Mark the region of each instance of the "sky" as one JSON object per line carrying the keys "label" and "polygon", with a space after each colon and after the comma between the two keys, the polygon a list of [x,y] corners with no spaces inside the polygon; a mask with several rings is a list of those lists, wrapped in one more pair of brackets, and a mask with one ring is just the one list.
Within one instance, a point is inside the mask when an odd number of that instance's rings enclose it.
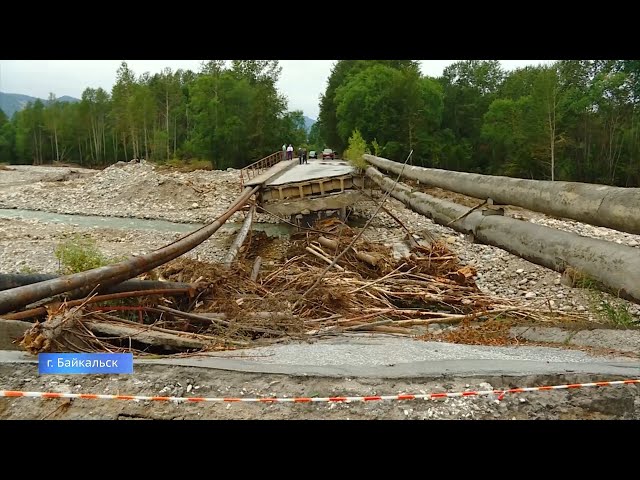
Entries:
{"label": "sky", "polygon": [[[79,98],[86,87],[96,88],[101,87],[109,91],[114,84],[117,70],[122,60],[0,60],[0,92],[17,93],[46,99],[51,91],[58,97],[66,95]],[[306,116],[317,120],[319,105],[319,97],[324,91],[334,60],[281,60],[282,72],[278,85],[279,90],[287,96],[290,110],[302,110]],[[126,60],[129,66],[138,76],[144,72],[157,73],[168,66],[173,70],[181,69],[200,70],[201,60]],[[444,68],[458,60],[420,60],[423,74],[435,77],[440,76]],[[500,60],[504,69],[509,70],[525,66],[552,62],[548,60]]]}

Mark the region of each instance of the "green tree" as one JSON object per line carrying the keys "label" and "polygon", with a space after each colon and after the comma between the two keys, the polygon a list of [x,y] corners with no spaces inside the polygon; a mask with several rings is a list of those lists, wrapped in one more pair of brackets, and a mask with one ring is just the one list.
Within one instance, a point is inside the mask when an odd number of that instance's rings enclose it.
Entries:
{"label": "green tree", "polygon": [[311,127],[308,136],[308,142],[310,146],[310,150],[320,151],[324,149],[324,146],[326,142],[322,139],[321,134],[321,127],[319,122],[315,122]]}
{"label": "green tree", "polygon": [[395,68],[379,63],[374,63],[350,76],[347,81],[336,90],[334,102],[337,107],[336,114],[338,132],[342,139],[342,144],[346,143],[353,131],[358,130],[366,142],[377,140],[383,154],[393,158],[405,156],[408,151],[413,149],[415,158],[421,162],[429,158],[433,151],[435,134],[441,122],[443,104],[441,87],[435,80],[422,77],[414,68]]}
{"label": "green tree", "polygon": [[361,169],[365,169],[367,165],[363,158],[363,154],[370,153],[367,147],[367,143],[363,138],[359,131],[356,128],[349,139],[348,148],[344,152],[344,158],[350,161],[355,166]]}
{"label": "green tree", "polygon": [[[47,107],[44,112],[44,119],[45,127],[49,132],[52,143],[52,151],[55,153],[55,158],[58,162],[61,160],[59,140],[61,117],[61,105],[57,100],[55,94],[51,93],[49,95]],[[53,148],[53,143],[56,147]]]}
{"label": "green tree", "polygon": [[9,121],[5,113],[0,109],[0,162],[11,163],[15,161],[15,128],[13,123]]}
{"label": "green tree", "polygon": [[320,96],[320,109],[318,121],[320,125],[320,134],[327,144],[333,148],[342,151],[346,147],[348,137],[352,131],[348,129],[340,131],[338,124],[339,123],[337,110],[338,106],[336,99],[337,90],[348,82],[350,78],[369,68],[378,65],[396,70],[419,73],[419,65],[416,61],[408,60],[340,60],[333,67],[327,82],[326,92]]}
{"label": "green tree", "polygon": [[44,163],[45,156],[47,156],[44,131],[44,105],[41,100],[37,100],[27,105],[23,110],[17,113],[15,117],[16,127],[16,154],[20,162],[25,162],[29,158],[34,165],[40,165]]}
{"label": "green tree", "polygon": [[[106,91],[101,88],[96,89],[86,88],[82,95],[79,107],[79,115],[85,127],[82,135],[87,139],[87,147],[84,154],[93,162],[100,164],[105,163],[107,156],[107,121],[111,107],[109,95]],[[80,144],[78,150],[79,155],[82,156],[82,144]]]}
{"label": "green tree", "polygon": [[540,121],[536,126],[532,96],[528,95],[515,100],[507,99],[498,99],[493,102],[484,117],[484,123],[482,131],[483,137],[487,139],[492,146],[492,173],[523,177],[536,178],[540,169],[538,165],[534,163],[531,153],[532,138],[541,136]]}
{"label": "green tree", "polygon": [[116,74],[116,82],[112,89],[113,115],[115,134],[122,144],[124,151],[125,159],[129,160],[129,151],[128,147],[130,147],[134,157],[139,155],[138,135],[136,130],[135,119],[135,113],[134,90],[136,81],[134,72],[128,67],[127,63],[123,61]]}
{"label": "green tree", "polygon": [[[462,155],[456,155],[456,162],[446,157],[440,159],[440,163],[446,168],[454,168],[462,170],[475,171],[486,169],[490,160],[489,148],[482,141],[481,134],[484,115],[493,101],[498,98],[498,94],[504,78],[504,74],[498,61],[467,60],[454,63],[446,68],[440,81],[443,87],[444,95],[444,100],[442,128],[452,131],[454,143],[468,143],[471,147],[471,155],[466,158]],[[444,153],[450,150],[457,151],[440,145],[440,151]],[[449,138],[445,136],[440,139]],[[466,162],[461,163],[464,158]]]}
{"label": "green tree", "polygon": [[561,136],[558,131],[558,126],[561,121],[563,113],[563,109],[559,108],[560,98],[559,80],[557,68],[554,64],[553,66],[543,67],[540,72],[533,85],[533,91],[532,100],[538,108],[537,114],[539,118],[537,121],[542,122],[544,126],[543,129],[548,147],[548,153],[551,181],[555,180],[556,162],[556,146],[558,141]]}

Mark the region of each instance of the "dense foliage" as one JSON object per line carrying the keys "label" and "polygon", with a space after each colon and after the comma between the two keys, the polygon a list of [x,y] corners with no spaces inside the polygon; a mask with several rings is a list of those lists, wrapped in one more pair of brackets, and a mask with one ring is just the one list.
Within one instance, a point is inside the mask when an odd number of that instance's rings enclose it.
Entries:
{"label": "dense foliage", "polygon": [[38,99],[16,114],[10,121],[0,111],[0,162],[43,164],[53,161],[69,161],[84,165],[97,166],[134,158],[143,158],[160,162],[176,159],[208,159],[215,168],[240,167],[278,150],[284,142],[299,145],[306,141],[302,111],[288,112],[286,99],[275,88],[281,69],[277,61],[240,60],[228,62],[215,60],[204,63],[200,72],[164,69],[161,73],[136,76],[124,61],[118,70],[116,82],[111,92],[89,88],[84,91],[80,103],[59,102],[52,94],[46,105]]}
{"label": "dense foliage", "polygon": [[440,168],[538,179],[579,181],[631,186],[640,186],[640,61],[618,60],[563,60],[550,65],[533,66],[506,72],[502,70],[498,61],[460,61],[447,67],[440,78],[434,79],[421,75],[416,61],[343,60],[335,64],[320,103],[320,116],[314,132],[340,152],[346,147],[353,132],[358,130],[371,149],[388,158],[403,161],[412,148],[414,164]]}
{"label": "dense foliage", "polygon": [[359,148],[402,162],[413,148],[412,163],[440,168],[550,180],[568,180],[640,187],[640,60],[563,60],[550,65],[533,66],[506,72],[497,61],[461,61],[448,66],[437,80],[420,74],[419,62],[408,60],[340,60],[334,65],[320,102],[320,115],[306,139],[302,111],[288,112],[286,98],[275,88],[281,69],[277,61],[242,60],[229,62],[212,60],[204,63],[200,72],[164,69],[161,73],[136,76],[123,61],[112,91],[86,88],[79,103],[58,102],[52,94],[46,103],[38,100],[8,119],[0,110],[0,162],[41,164],[57,160],[97,166],[138,157],[161,162],[169,160],[208,159],[215,168],[241,167],[281,148],[283,142],[318,150],[328,147],[344,153],[354,137]]}

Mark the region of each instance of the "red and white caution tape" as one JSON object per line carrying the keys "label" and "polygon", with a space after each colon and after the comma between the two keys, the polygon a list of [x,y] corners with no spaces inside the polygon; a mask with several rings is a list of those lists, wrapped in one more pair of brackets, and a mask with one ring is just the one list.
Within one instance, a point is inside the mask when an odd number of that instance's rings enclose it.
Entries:
{"label": "red and white caution tape", "polygon": [[415,400],[419,399],[432,400],[446,398],[465,397],[489,395],[497,395],[500,400],[507,394],[554,390],[573,389],[589,387],[601,387],[636,384],[640,384],[640,379],[629,379],[631,380],[609,381],[549,386],[516,388],[505,390],[495,390],[433,393],[425,394],[408,394],[373,396],[337,397],[303,397],[281,398],[253,398],[231,397],[176,397],[128,395],[92,394],[45,392],[32,392],[0,390],[0,397],[13,397],[89,399],[120,400],[149,401],[160,401],[182,403],[218,402],[227,403],[239,402],[252,403],[311,403],[316,402],[341,403],[398,400]]}

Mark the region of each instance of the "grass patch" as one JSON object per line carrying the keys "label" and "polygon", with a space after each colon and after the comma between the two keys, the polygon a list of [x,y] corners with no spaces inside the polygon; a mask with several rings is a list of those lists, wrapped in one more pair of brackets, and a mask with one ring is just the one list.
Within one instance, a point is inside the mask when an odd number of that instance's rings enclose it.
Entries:
{"label": "grass patch", "polygon": [[621,303],[617,304],[608,300],[601,291],[612,292],[603,285],[603,284],[583,273],[573,269],[568,272],[572,279],[574,287],[590,290],[592,293],[591,297],[594,310],[598,312],[598,316],[605,322],[622,327],[631,327],[638,326],[638,322],[631,313],[628,305]]}
{"label": "grass patch", "polygon": [[580,288],[594,290],[602,288],[602,285],[597,281],[585,275],[580,275],[574,279],[574,287]]}
{"label": "grass patch", "polygon": [[212,165],[210,161],[206,160],[201,160],[193,159],[188,162],[189,169],[190,168],[194,170],[210,170],[212,169]]}
{"label": "grass patch", "polygon": [[607,289],[598,281],[592,278],[586,274],[572,267],[567,267],[562,275],[567,277],[570,281],[573,288],[581,288],[589,290],[600,290],[607,291]]}
{"label": "grass patch", "polygon": [[107,259],[98,249],[95,240],[77,235],[75,235],[70,238],[58,244],[54,253],[59,262],[59,269],[62,274],[72,274],[104,266],[109,263]]}
{"label": "grass patch", "polygon": [[625,327],[630,327],[637,326],[637,321],[631,313],[628,306],[623,304],[616,305],[602,298],[600,302],[601,312],[600,314],[603,319],[615,325]]}
{"label": "grass patch", "polygon": [[24,265],[20,268],[19,273],[22,274],[33,274],[37,273],[37,270],[27,265]]}
{"label": "grass patch", "polygon": [[177,169],[182,172],[189,172],[197,170],[212,170],[212,164],[210,161],[201,159],[195,159],[183,160],[175,158],[166,161],[160,165],[167,168]]}

